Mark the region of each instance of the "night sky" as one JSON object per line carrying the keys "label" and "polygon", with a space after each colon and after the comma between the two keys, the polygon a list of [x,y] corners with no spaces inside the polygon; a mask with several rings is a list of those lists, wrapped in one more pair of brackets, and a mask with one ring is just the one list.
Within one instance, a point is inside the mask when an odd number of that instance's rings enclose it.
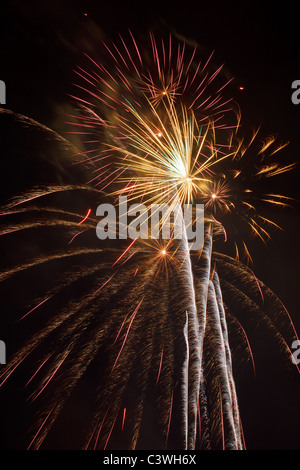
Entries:
{"label": "night sky", "polygon": [[[123,2],[94,0],[76,1],[56,0],[42,1],[5,1],[6,9],[1,6],[0,55],[0,79],[5,81],[7,89],[7,103],[5,108],[32,118],[70,139],[66,132],[65,115],[70,109],[69,93],[73,92],[74,68],[84,62],[83,52],[101,58],[101,39],[115,39],[119,34],[126,34],[129,28],[136,37],[149,29],[164,33],[169,31],[197,42],[206,54],[214,50],[214,61],[218,64],[225,63],[225,73],[235,78],[230,87],[233,97],[240,105],[245,122],[254,127],[261,125],[261,136],[276,134],[281,142],[290,141],[290,145],[281,152],[281,161],[288,163],[300,160],[300,105],[294,105],[291,100],[291,83],[300,78],[299,49],[299,17],[296,12],[297,2],[238,2],[234,4],[220,1],[202,2]],[[300,417],[299,395],[300,391],[300,378],[293,366],[288,371],[271,337],[258,332],[257,339],[253,338],[257,369],[256,379],[249,366],[238,366],[237,385],[241,415],[248,449],[300,449],[299,425]],[[278,178],[278,192],[295,198],[294,209],[271,211],[270,216],[284,228],[284,232],[276,231],[267,247],[253,242],[254,271],[281,299],[289,311],[299,332],[300,331],[299,292],[299,203],[299,167],[292,172]],[[28,188],[35,182],[50,179],[58,171],[55,162],[42,160],[34,154],[34,145],[25,139],[20,142],[15,136],[14,122],[0,119],[1,174],[0,196],[4,203],[15,191]],[[72,135],[73,143],[78,144],[76,137]]]}

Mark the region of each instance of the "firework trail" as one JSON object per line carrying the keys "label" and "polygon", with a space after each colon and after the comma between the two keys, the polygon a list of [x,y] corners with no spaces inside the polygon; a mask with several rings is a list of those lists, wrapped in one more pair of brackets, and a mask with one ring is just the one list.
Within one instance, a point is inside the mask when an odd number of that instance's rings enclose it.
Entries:
{"label": "firework trail", "polygon": [[[287,205],[288,199],[276,194],[257,194],[250,182],[275,176],[293,168],[265,162],[283,146],[275,147],[274,139],[270,139],[254,152],[255,136],[247,143],[238,136],[240,119],[222,93],[230,81],[219,83],[222,67],[213,68],[211,58],[197,59],[197,49],[169,38],[160,42],[149,36],[150,46],[141,50],[130,32],[130,45],[120,38],[120,46],[103,44],[109,58],[101,63],[89,58],[93,70],[78,68],[77,74],[84,83],[77,85],[77,111],[70,122],[82,139],[85,151],[79,151],[55,134],[58,150],[70,154],[79,179],[65,177],[64,184],[55,179],[14,196],[1,209],[3,251],[35,239],[38,247],[34,252],[18,250],[15,264],[5,257],[1,278],[1,295],[7,305],[14,305],[10,318],[3,318],[3,330],[15,334],[15,349],[0,377],[1,392],[9,397],[15,380],[23,384],[29,410],[26,445],[30,449],[66,447],[92,449],[240,449],[244,446],[233,372],[230,334],[239,336],[249,360],[253,362],[252,350],[244,329],[245,312],[268,325],[288,358],[291,354],[288,346],[296,335],[288,314],[274,294],[256,278],[252,271],[238,260],[242,248],[249,260],[250,250],[234,229],[240,223],[264,241],[270,237],[266,227],[277,225],[257,213],[254,204],[256,197],[268,204]],[[96,240],[95,231],[98,220],[94,215],[99,203],[116,201],[118,195],[126,195],[130,201],[147,205],[168,203],[175,212],[174,232],[178,225],[183,228],[182,207],[184,203],[202,202],[206,208],[204,243],[200,251],[190,251],[185,228],[182,239],[132,240]],[[235,259],[214,251],[214,240],[231,240],[237,254]],[[17,284],[29,286],[21,301],[13,299]],[[20,116],[13,117],[23,125],[39,128],[39,124]],[[251,174],[242,167],[251,161],[251,154],[257,163]],[[88,391],[84,413],[79,413],[78,404]],[[70,439],[60,445],[61,428]],[[52,131],[41,127],[41,131],[54,138]],[[75,439],[72,430],[74,426],[78,431]]]}

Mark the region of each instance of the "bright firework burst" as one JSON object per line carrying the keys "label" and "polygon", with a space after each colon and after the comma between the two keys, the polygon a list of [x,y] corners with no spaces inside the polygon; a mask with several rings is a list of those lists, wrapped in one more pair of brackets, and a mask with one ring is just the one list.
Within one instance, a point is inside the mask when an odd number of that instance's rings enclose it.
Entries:
{"label": "bright firework burst", "polygon": [[[157,42],[150,33],[150,48],[140,49],[132,35],[128,46],[122,38],[120,45],[104,46],[108,56],[107,63],[91,60],[94,70],[77,69],[85,84],[77,86],[84,94],[76,99],[82,108],[72,125],[78,125],[87,150],[76,163],[88,163],[94,173],[85,186],[67,185],[36,189],[19,197],[2,210],[6,223],[2,232],[7,235],[39,229],[61,228],[68,237],[62,250],[57,240],[48,254],[22,260],[2,273],[3,284],[29,276],[33,283],[38,271],[42,277],[28,308],[17,319],[17,325],[25,325],[34,332],[29,338],[19,330],[21,345],[10,359],[1,376],[3,390],[23,366],[27,373],[25,386],[34,416],[27,448],[43,448],[63,423],[68,427],[68,407],[74,406],[88,383],[92,390],[79,435],[79,446],[88,449],[125,448],[240,449],[244,446],[232,367],[228,330],[231,323],[254,367],[252,351],[238,311],[248,310],[271,328],[283,349],[290,355],[288,344],[296,334],[288,317],[286,337],[278,313],[286,319],[287,313],[275,296],[242,264],[213,250],[214,234],[224,233],[226,239],[236,235],[232,230],[232,220],[246,222],[247,227],[262,239],[270,237],[263,224],[275,224],[257,213],[254,202],[259,193],[250,186],[251,181],[273,176],[291,169],[274,163],[264,164],[267,150],[274,156],[273,139],[266,141],[254,158],[263,158],[263,166],[253,167],[252,174],[243,167],[255,138],[246,147],[238,137],[240,117],[232,124],[233,109],[221,94],[227,83],[217,83],[222,67],[211,70],[210,57],[203,62],[198,59],[196,46],[188,54],[186,45],[172,40]],[[95,201],[110,200],[121,194],[148,204],[166,202],[171,205],[203,201],[206,205],[206,236],[201,252],[190,254],[186,240],[137,240],[121,243],[110,241],[100,246],[90,235],[97,222],[89,205],[85,213],[69,209],[68,200],[54,197],[61,193],[77,193],[84,199],[95,195]],[[268,193],[259,197],[271,204],[286,204],[284,196]],[[42,283],[45,271],[50,266],[54,271],[51,282]],[[151,439],[146,431],[150,421],[153,433]],[[248,257],[249,251],[244,240],[240,240]]]}

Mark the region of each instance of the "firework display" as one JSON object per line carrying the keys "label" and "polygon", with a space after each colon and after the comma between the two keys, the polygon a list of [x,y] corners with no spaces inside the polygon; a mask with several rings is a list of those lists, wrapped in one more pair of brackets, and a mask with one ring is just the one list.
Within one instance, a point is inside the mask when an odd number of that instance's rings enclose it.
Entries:
{"label": "firework display", "polygon": [[[17,433],[17,447],[32,449],[116,449],[241,450],[246,448],[233,364],[233,354],[240,354],[256,368],[247,330],[251,321],[264,323],[270,329],[287,364],[291,364],[291,345],[298,337],[291,317],[279,299],[255,274],[248,240],[255,237],[266,244],[272,228],[279,229],[279,224],[263,213],[266,207],[286,207],[292,203],[289,197],[269,188],[269,180],[293,169],[295,164],[280,165],[276,156],[286,145],[272,136],[262,140],[259,130],[251,132],[243,124],[242,114],[228,91],[233,78],[224,79],[223,66],[215,66],[212,53],[202,54],[197,46],[173,36],[157,37],[150,31],[139,44],[131,32],[114,42],[101,41],[101,61],[85,53],[85,66],[77,66],[70,99],[74,109],[67,117],[69,133],[80,138],[81,148],[30,118],[3,109],[0,116],[45,136],[57,153],[66,154],[71,170],[55,181],[44,183],[13,195],[1,208],[1,243],[16,251],[12,260],[4,257],[0,288],[6,303],[13,305],[12,316],[1,320],[6,336],[14,335],[14,347],[0,373],[0,393],[4,401],[12,392],[15,382],[22,390],[16,398],[24,407],[24,420]],[[120,196],[136,208],[140,219],[130,231],[130,212],[124,225],[119,221],[115,232],[100,240],[96,235],[99,218],[98,206],[107,204],[119,211]],[[199,248],[189,238],[197,222],[191,218],[186,226],[184,208],[203,205],[203,242]],[[149,214],[152,207],[158,212],[163,205],[167,208],[155,226],[156,236],[150,233]],[[125,228],[138,236],[124,237]],[[37,250],[31,249],[31,239],[36,241]],[[170,237],[163,235],[167,223]],[[31,289],[22,290],[25,281]],[[147,229],[142,234],[142,220]],[[179,226],[181,237],[175,236]]]}

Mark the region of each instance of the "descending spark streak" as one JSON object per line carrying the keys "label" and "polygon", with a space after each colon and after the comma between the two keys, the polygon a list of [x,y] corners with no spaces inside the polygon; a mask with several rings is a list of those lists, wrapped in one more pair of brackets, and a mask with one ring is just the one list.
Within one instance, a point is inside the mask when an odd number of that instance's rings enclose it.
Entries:
{"label": "descending spark streak", "polygon": [[[195,445],[197,433],[198,408],[200,388],[201,376],[203,339],[205,330],[205,309],[200,310],[203,315],[199,316],[199,305],[196,300],[200,293],[195,291],[193,274],[191,260],[186,233],[182,217],[182,212],[179,206],[176,206],[177,211],[175,220],[175,224],[182,224],[182,237],[177,255],[178,259],[181,264],[181,275],[183,287],[183,292],[187,307],[186,314],[186,322],[184,328],[184,334],[186,349],[185,357],[183,365],[182,392],[182,404],[183,414],[183,420],[182,429],[185,429],[183,448],[191,449],[195,449]],[[209,228],[208,235],[208,241],[206,241],[201,257],[203,257],[203,266],[206,273],[206,282],[202,279],[202,296],[203,306],[206,306],[206,301],[207,293],[204,291],[208,288],[210,269],[211,235]]]}
{"label": "descending spark streak", "polygon": [[243,333],[246,340],[247,345],[251,359],[253,368],[254,375],[256,375],[256,370],[255,365],[254,358],[248,337],[241,323],[236,320]]}
{"label": "descending spark streak", "polygon": [[121,428],[123,432],[125,422],[126,414],[126,406],[123,410],[122,424]]}
{"label": "descending spark streak", "polygon": [[95,294],[97,293],[105,287],[111,280],[115,275],[115,272],[111,277],[104,282],[94,293]]}
{"label": "descending spark streak", "polygon": [[4,375],[4,379],[0,383],[0,388],[15,370],[26,358],[30,353],[31,351],[30,349],[20,360],[16,360],[14,364],[10,364],[6,370],[0,375],[0,380]]}
{"label": "descending spark streak", "polygon": [[[198,349],[199,372],[197,375],[197,387],[195,397],[198,395],[197,406],[201,394],[203,402],[203,392],[201,388],[203,388],[203,347],[206,324],[207,308],[207,303],[208,289],[211,265],[212,238],[211,227],[208,227],[205,234],[204,244],[202,249],[200,261],[200,266],[197,266],[197,270],[200,271],[195,277],[196,302],[198,323]],[[194,418],[194,422],[196,425],[196,415]],[[205,406],[205,402],[201,405]]]}
{"label": "descending spark streak", "polygon": [[220,417],[221,423],[222,441],[222,450],[224,450],[226,449],[225,444],[225,438],[224,421],[223,410],[222,397],[222,393],[220,385],[219,386],[219,393],[220,399],[219,397],[220,403]]}
{"label": "descending spark streak", "polygon": [[28,312],[21,317],[18,321],[20,321],[24,319],[25,317],[31,313],[36,309],[47,301],[51,298],[51,297],[52,296],[48,297],[42,301]]}
{"label": "descending spark streak", "polygon": [[144,412],[144,406],[146,397],[147,389],[147,383],[150,377],[150,370],[149,366],[153,352],[153,335],[151,331],[145,332],[144,338],[147,345],[143,351],[141,351],[140,357],[141,371],[138,375],[139,379],[139,387],[138,387],[140,391],[139,398],[136,408],[135,414],[135,418],[130,445],[130,450],[135,450],[138,442],[142,420]]}
{"label": "descending spark streak", "polygon": [[[104,423],[108,412],[109,410],[109,408],[108,408],[102,421],[99,427],[97,435],[95,440],[94,449],[95,451],[97,448],[97,446],[100,434]],[[90,439],[88,443],[87,444],[86,449],[88,449],[90,441],[92,438],[93,434],[92,434]]]}
{"label": "descending spark streak", "polygon": [[220,316],[214,284],[210,280],[208,292],[209,320],[213,342],[215,346],[214,364],[213,366],[220,381],[222,406],[222,419],[226,436],[225,447],[227,449],[241,449],[242,447],[239,429],[236,429],[235,418],[233,414],[232,391],[232,385],[230,382],[231,371],[229,376],[228,373],[228,366],[226,358],[226,351]]}
{"label": "descending spark streak", "polygon": [[130,322],[125,335],[121,348],[116,358],[112,369],[114,369],[116,365],[124,347],[129,333],[131,327],[137,313],[143,301],[143,299],[142,299],[137,306],[134,311],[132,315],[131,314]]}
{"label": "descending spark streak", "polygon": [[34,397],[34,399],[38,398],[38,397],[44,390],[50,382],[61,366],[70,352],[71,351],[67,351],[67,352],[60,362],[58,364],[46,382],[40,390]]}
{"label": "descending spark streak", "polygon": [[157,384],[158,383],[161,371],[163,359],[163,356],[164,350],[162,350],[161,355],[159,366],[157,377],[156,382],[156,386]]}
{"label": "descending spark streak", "polygon": [[55,407],[53,407],[50,412],[49,412],[44,420],[41,425],[37,432],[34,436],[27,449],[28,450],[30,449],[37,437],[40,432],[48,419],[54,408]]}
{"label": "descending spark streak", "polygon": [[105,443],[103,451],[104,450],[105,450],[108,444],[109,440],[111,436],[111,434],[113,430],[117,417],[118,416],[116,416],[111,427],[109,434]]}
{"label": "descending spark streak", "polygon": [[52,260],[61,260],[61,259],[75,256],[79,256],[83,254],[94,253],[99,252],[103,252],[103,249],[79,249],[73,251],[55,254],[51,256],[47,256],[41,257],[35,260],[13,268],[2,273],[2,281],[9,277],[24,270],[26,270],[34,266],[38,266],[38,265],[46,263]]}
{"label": "descending spark streak", "polygon": [[180,207],[176,205],[175,216],[175,224],[181,223],[182,238],[179,249],[177,253],[178,259],[181,264],[181,273],[183,281],[183,287],[187,303],[186,316],[186,325],[184,329],[185,340],[187,349],[183,373],[183,401],[186,414],[184,421],[184,428],[186,431],[184,449],[194,449],[196,436],[197,424],[197,411],[199,396],[200,370],[201,363],[200,358],[199,324],[198,320],[192,268],[186,231],[182,215],[182,211]]}
{"label": "descending spark streak", "polygon": [[83,224],[87,219],[89,216],[91,212],[91,209],[88,209],[86,216],[77,224],[79,225]]}
{"label": "descending spark streak", "polygon": [[40,365],[34,373],[26,383],[25,386],[26,388],[29,384],[34,378],[39,371],[43,366],[49,359],[52,355],[51,353]]}
{"label": "descending spark streak", "polygon": [[167,445],[170,430],[171,422],[173,407],[173,393],[172,393],[170,405],[168,421],[167,431],[166,438],[166,443]]}
{"label": "descending spark streak", "polygon": [[134,239],[129,245],[122,253],[118,258],[113,264],[112,267],[116,265],[121,258],[123,257],[136,241],[136,239]]}
{"label": "descending spark streak", "polygon": [[183,332],[184,341],[185,345],[184,358],[182,366],[182,378],[181,376],[182,384],[181,386],[182,388],[181,404],[183,421],[182,425],[183,435],[184,441],[182,447],[185,451],[187,449],[188,435],[188,421],[189,413],[188,415],[189,397],[189,351],[188,328],[188,313],[186,310],[186,320],[184,325]]}
{"label": "descending spark streak", "polygon": [[219,280],[219,278],[215,270],[213,278],[213,283],[219,312],[220,326],[222,333],[224,349],[225,349],[225,360],[227,368],[227,374],[229,383],[230,405],[230,410],[232,411],[234,424],[234,430],[236,434],[236,441],[235,445],[241,446],[240,427],[240,420],[238,411],[238,407],[237,398],[233,376],[232,367],[231,353],[228,338],[227,324],[225,314],[223,303],[221,290]]}
{"label": "descending spark streak", "polygon": [[86,229],[82,231],[77,233],[72,237],[68,243],[68,245],[72,243],[76,237],[83,233],[87,231],[89,229]]}

